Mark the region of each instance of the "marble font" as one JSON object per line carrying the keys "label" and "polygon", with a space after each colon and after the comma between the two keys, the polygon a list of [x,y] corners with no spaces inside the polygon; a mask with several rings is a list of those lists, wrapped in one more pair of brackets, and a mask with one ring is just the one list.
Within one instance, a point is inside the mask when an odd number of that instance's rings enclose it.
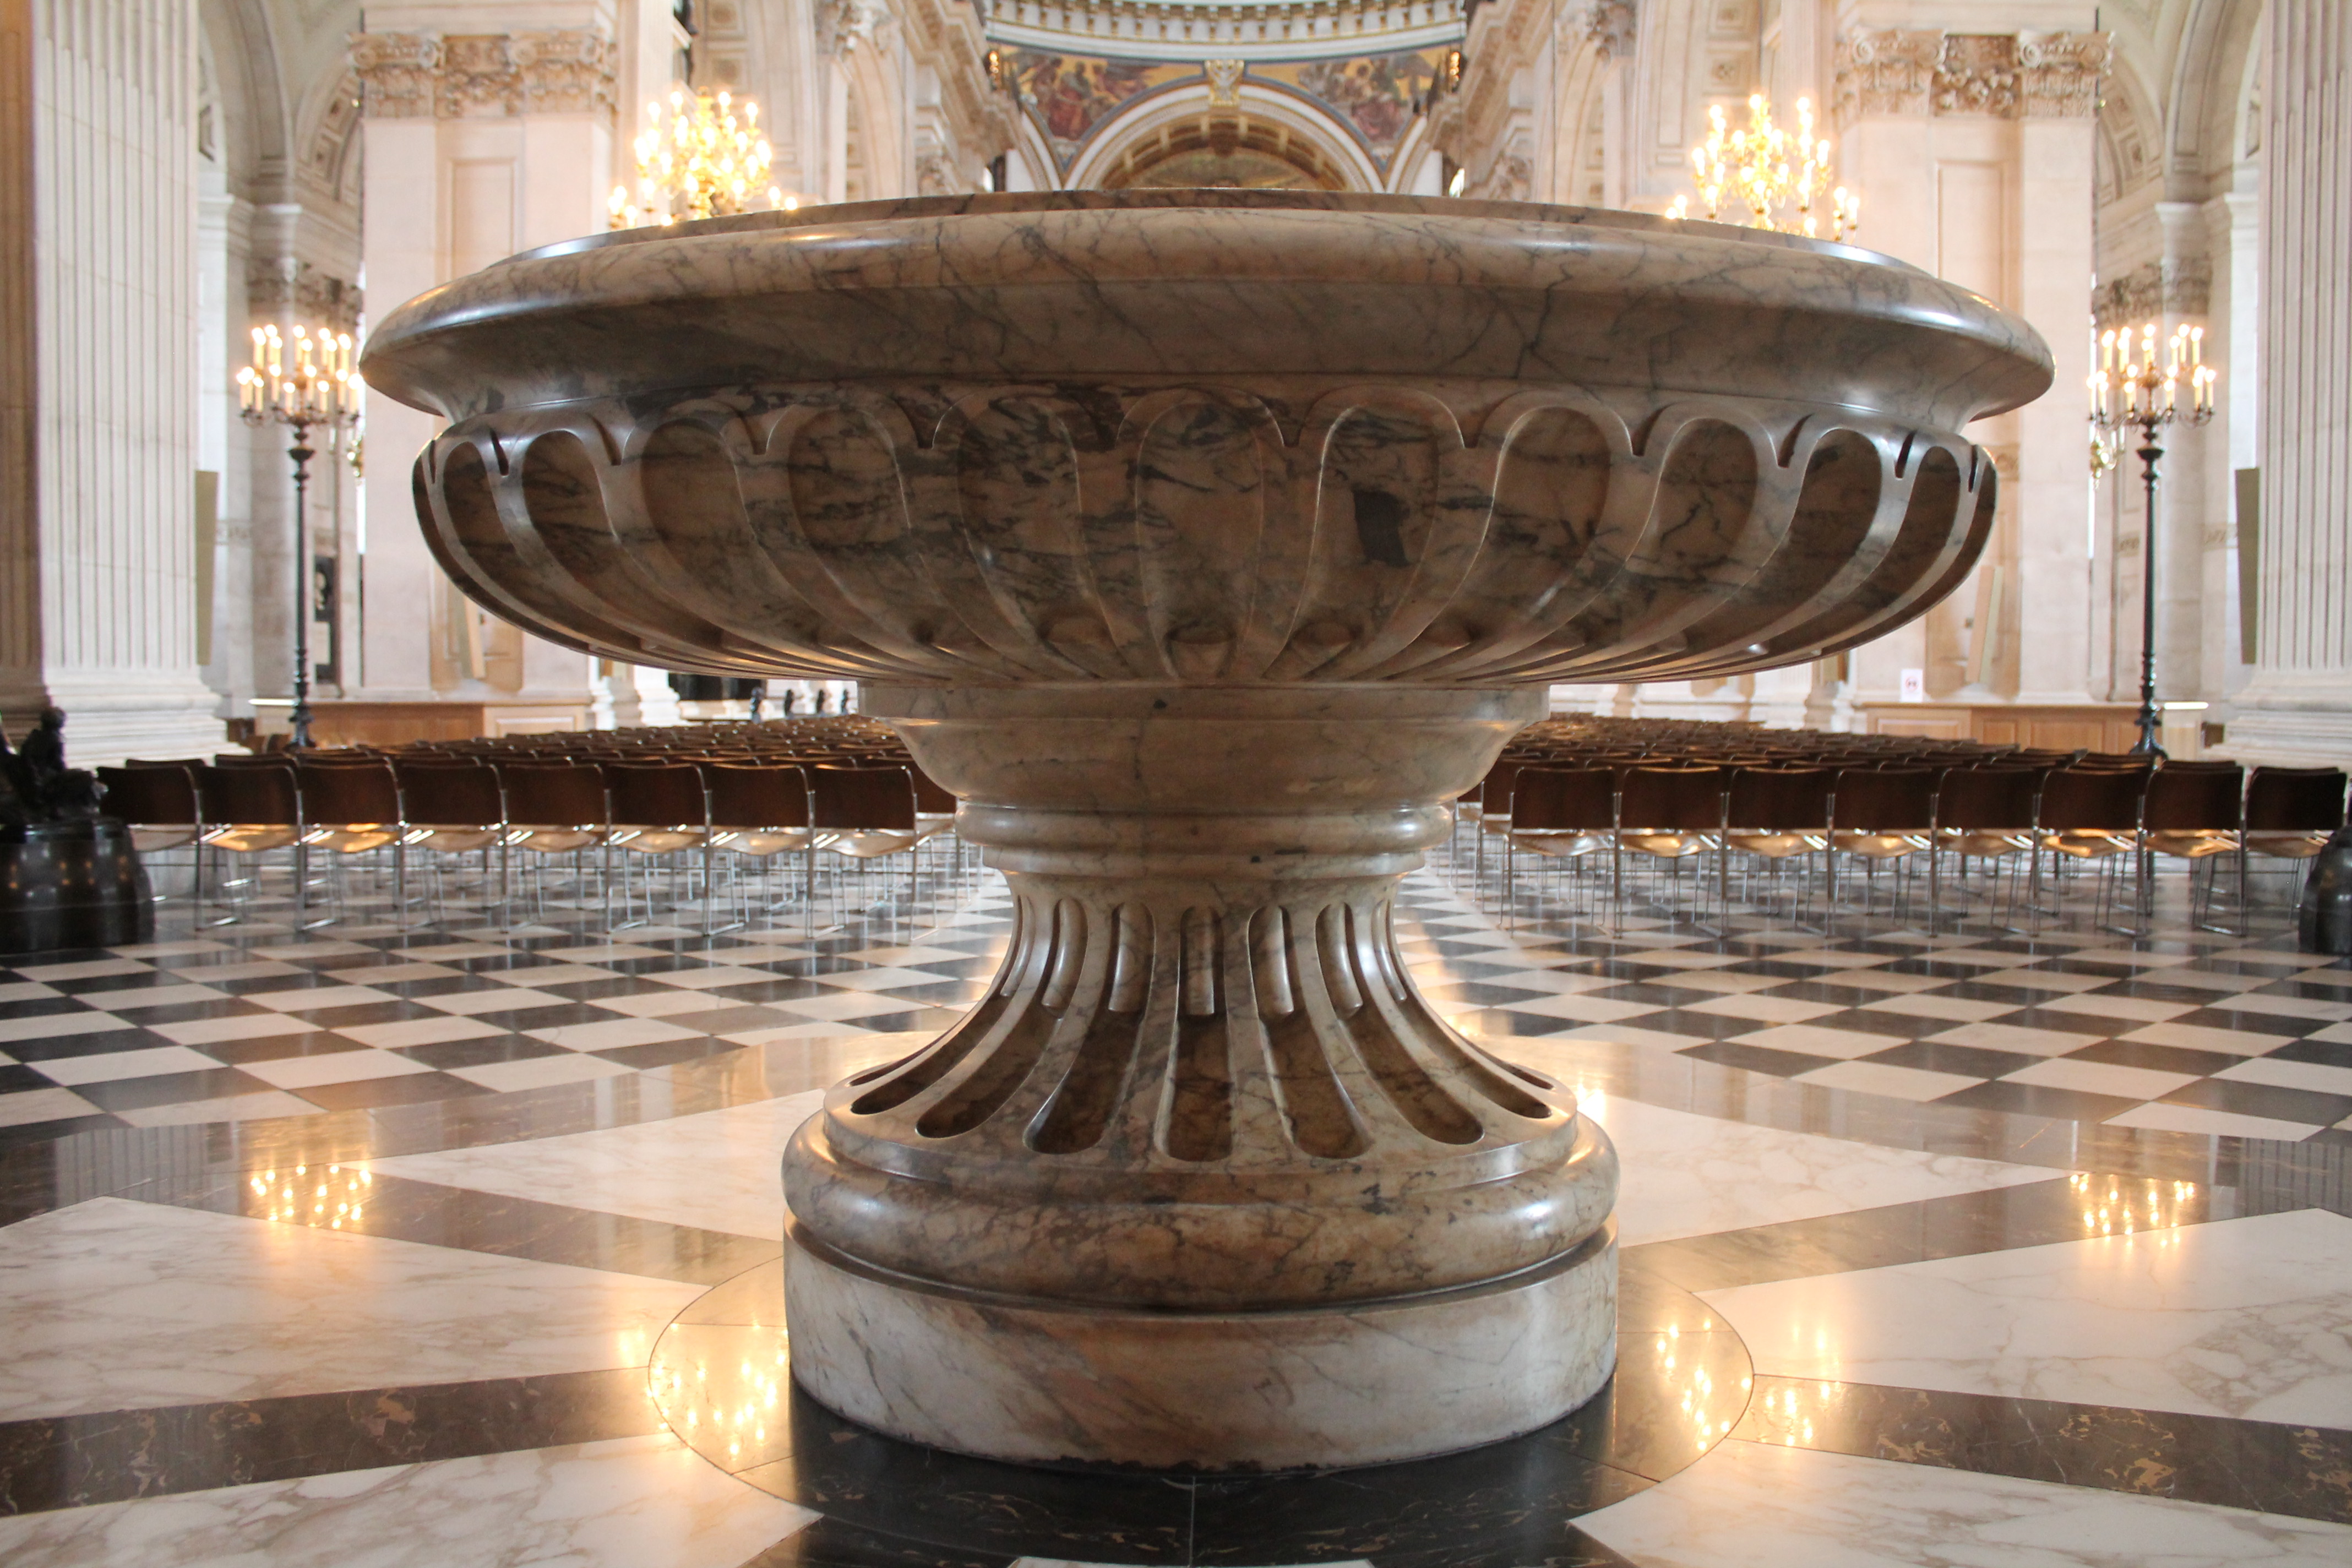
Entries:
{"label": "marble font", "polygon": [[1613,1152],[1559,1084],[1480,1051],[1420,1002],[1394,952],[1392,889],[1553,680],[1681,679],[1788,663],[1861,643],[1925,611],[1970,569],[1994,517],[1992,464],[1954,431],[2047,388],[2049,355],[2023,323],[1922,272],[1852,248],[1580,209],[1302,193],[1158,191],[939,199],[777,214],[606,237],[526,254],[412,301],[379,329],[364,368],[373,385],[454,421],[417,461],[417,512],[438,559],[483,605],[541,635],[630,662],[733,674],[852,677],[963,806],[959,826],[1009,876],[1020,913],[1006,966],[982,1003],[933,1044],[840,1086],[785,1155],[793,1373],[820,1401],[896,1436],[1003,1458],[1276,1468],[1364,1463],[1452,1449],[1540,1427],[1600,1388],[1614,1356]]}

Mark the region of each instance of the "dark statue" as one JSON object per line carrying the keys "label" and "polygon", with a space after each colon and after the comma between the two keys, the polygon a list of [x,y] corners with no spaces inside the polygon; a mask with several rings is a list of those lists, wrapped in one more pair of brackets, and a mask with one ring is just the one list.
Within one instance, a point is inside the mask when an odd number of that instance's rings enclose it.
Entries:
{"label": "dark statue", "polygon": [[123,822],[100,815],[100,787],[89,772],[66,766],[62,711],[51,706],[41,710],[36,726],[14,750],[0,727],[0,954],[106,947],[148,940],[152,931],[152,888]]}
{"label": "dark statue", "polygon": [[66,715],[53,706],[41,709],[36,726],[15,750],[11,750],[4,729],[0,729],[0,823],[17,826],[94,818],[100,813],[100,790],[90,772],[67,767],[62,732]]}

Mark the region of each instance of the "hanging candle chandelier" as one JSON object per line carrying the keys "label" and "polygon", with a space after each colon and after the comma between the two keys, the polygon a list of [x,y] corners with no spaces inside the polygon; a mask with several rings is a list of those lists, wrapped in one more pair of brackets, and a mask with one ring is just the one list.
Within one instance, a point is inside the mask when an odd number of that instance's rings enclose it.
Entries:
{"label": "hanging candle chandelier", "polygon": [[[1710,109],[1711,133],[1690,154],[1700,208],[1706,219],[1843,241],[1859,226],[1859,197],[1843,186],[1831,187],[1831,142],[1816,136],[1811,100],[1797,100],[1797,125],[1793,134],[1774,123],[1768,98],[1759,92],[1748,99],[1748,125],[1733,130],[1721,105]],[[1693,216],[1691,196],[1681,195],[1667,208],[1667,216],[1685,220]]]}
{"label": "hanging candle chandelier", "polygon": [[773,150],[758,127],[758,104],[722,90],[715,94],[690,94],[681,89],[646,105],[646,125],[633,143],[637,162],[636,191],[617,184],[609,197],[610,226],[615,229],[660,225],[755,210],[755,204],[790,211],[798,205],[769,182]]}

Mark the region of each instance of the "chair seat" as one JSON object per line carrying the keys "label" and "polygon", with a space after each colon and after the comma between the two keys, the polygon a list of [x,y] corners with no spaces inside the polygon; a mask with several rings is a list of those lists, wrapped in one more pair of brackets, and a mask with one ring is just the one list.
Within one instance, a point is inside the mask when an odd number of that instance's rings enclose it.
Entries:
{"label": "chair seat", "polygon": [[2226,830],[2210,829],[2206,830],[2162,830],[2151,832],[2147,836],[2148,847],[2160,854],[2191,860],[2236,851],[2238,845],[2237,834]]}
{"label": "chair seat", "polygon": [[1871,858],[1895,858],[1924,851],[1930,847],[1927,833],[1876,833],[1856,830],[1840,830],[1833,837],[1837,850]]}
{"label": "chair seat", "polygon": [[519,826],[512,828],[508,841],[510,847],[543,853],[564,853],[602,844],[604,840],[604,830],[600,827],[551,826]]}
{"label": "chair seat", "polygon": [[465,853],[484,848],[499,841],[499,830],[490,826],[413,825],[407,830],[406,842],[411,847],[448,853]]}
{"label": "chair seat", "polygon": [[876,830],[854,829],[830,832],[821,838],[819,846],[849,857],[860,858],[877,858],[910,850],[925,835],[919,830]]}
{"label": "chair seat", "polygon": [[2135,834],[2121,830],[2078,830],[2043,836],[2041,841],[2043,847],[2078,858],[2090,859],[2128,852],[2135,847]]}
{"label": "chair seat", "polygon": [[1489,814],[1482,813],[1476,819],[1480,829],[1486,833],[1496,835],[1507,835],[1511,829],[1511,820],[1508,815],[1500,813]]}
{"label": "chair seat", "polygon": [[1819,851],[1826,847],[1827,835],[1820,832],[1735,832],[1727,835],[1727,844],[1733,849],[1768,858],[1779,858]]}
{"label": "chair seat", "polygon": [[1969,856],[1991,857],[2027,852],[2034,846],[2032,829],[2021,829],[2008,831],[1987,829],[1943,829],[1937,835],[1939,847],[1947,850]]}
{"label": "chair seat", "polygon": [[615,847],[632,852],[649,855],[667,854],[701,846],[708,837],[707,830],[698,827],[632,827],[614,828],[610,840]]}
{"label": "chair seat", "polygon": [[1626,850],[1662,858],[1681,858],[1710,853],[1719,847],[1717,835],[1699,832],[1667,831],[1650,829],[1625,829],[1617,835],[1620,847]]}
{"label": "chair seat", "polygon": [[347,824],[312,827],[305,832],[302,842],[310,847],[327,848],[341,854],[362,854],[386,847],[401,837],[399,829],[395,824]]}
{"label": "chair seat", "polygon": [[1561,830],[1530,830],[1514,834],[1510,837],[1514,844],[1556,858],[1576,858],[1599,852],[1609,848],[1612,836],[1604,831]]}
{"label": "chair seat", "polygon": [[715,830],[711,841],[714,846],[735,853],[761,857],[812,847],[820,841],[820,834],[803,826],[758,829],[725,828]]}
{"label": "chair seat", "polygon": [[2254,832],[2247,835],[2246,843],[2250,851],[2266,856],[2301,859],[2315,858],[2326,847],[2332,835],[2322,832]]}
{"label": "chair seat", "polygon": [[197,830],[193,825],[180,826],[163,825],[142,826],[133,825],[131,828],[132,846],[139,853],[148,853],[186,846],[197,840]]}
{"label": "chair seat", "polygon": [[247,825],[228,824],[207,831],[203,841],[208,847],[241,853],[257,853],[294,845],[299,836],[299,829],[291,825]]}

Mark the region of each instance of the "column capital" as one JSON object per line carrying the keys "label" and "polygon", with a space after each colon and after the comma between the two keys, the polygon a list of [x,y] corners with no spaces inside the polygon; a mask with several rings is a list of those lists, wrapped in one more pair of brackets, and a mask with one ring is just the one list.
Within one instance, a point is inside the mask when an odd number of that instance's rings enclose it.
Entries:
{"label": "column capital", "polygon": [[600,114],[610,120],[616,116],[619,47],[600,28],[573,27],[510,33],[450,34],[425,32],[362,33],[351,37],[351,59],[362,88],[364,111],[370,119],[437,118],[496,118],[536,114]]}

